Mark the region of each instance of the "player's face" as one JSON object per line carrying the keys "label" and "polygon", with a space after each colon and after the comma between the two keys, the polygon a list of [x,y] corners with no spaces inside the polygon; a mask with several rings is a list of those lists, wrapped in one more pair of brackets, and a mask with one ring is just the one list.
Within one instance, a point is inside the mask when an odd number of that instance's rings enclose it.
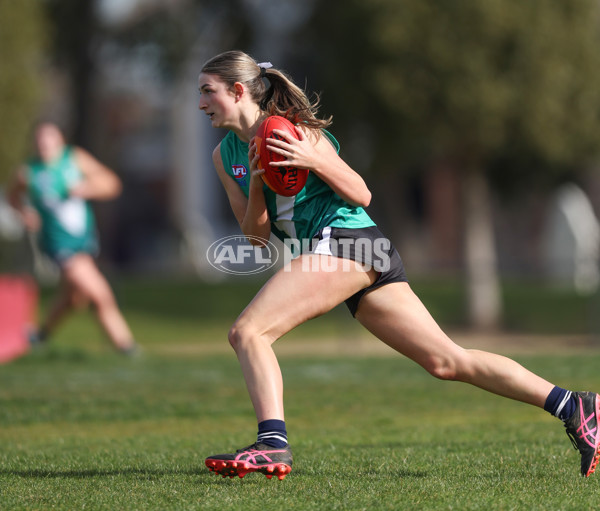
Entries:
{"label": "player's face", "polygon": [[42,124],[37,128],[35,137],[38,154],[43,161],[49,162],[60,156],[64,147],[64,138],[58,127],[52,124]]}
{"label": "player's face", "polygon": [[199,77],[199,88],[200,94],[199,109],[205,113],[210,119],[213,127],[228,128],[234,120],[235,106],[235,96],[228,86],[215,75],[201,73]]}

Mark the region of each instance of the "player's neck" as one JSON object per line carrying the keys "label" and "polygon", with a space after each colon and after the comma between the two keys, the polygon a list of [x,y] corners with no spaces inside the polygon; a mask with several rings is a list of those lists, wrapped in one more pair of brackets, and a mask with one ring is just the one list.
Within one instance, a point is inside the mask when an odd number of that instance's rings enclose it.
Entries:
{"label": "player's neck", "polygon": [[251,138],[255,136],[258,128],[263,120],[267,117],[266,113],[260,110],[257,104],[256,108],[251,111],[243,113],[240,117],[239,130],[233,130],[240,139],[245,142],[249,142]]}

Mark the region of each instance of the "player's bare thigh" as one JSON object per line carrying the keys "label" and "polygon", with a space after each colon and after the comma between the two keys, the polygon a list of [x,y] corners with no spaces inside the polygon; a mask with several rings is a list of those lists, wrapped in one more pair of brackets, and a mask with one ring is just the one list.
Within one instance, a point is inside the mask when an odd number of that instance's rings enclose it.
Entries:
{"label": "player's bare thigh", "polygon": [[84,253],[73,255],[66,263],[63,269],[63,277],[66,283],[69,285],[73,292],[78,293],[95,302],[112,298],[112,292],[107,281],[99,270],[92,256]]}
{"label": "player's bare thigh", "polygon": [[242,313],[236,322],[235,328],[251,328],[253,333],[267,338],[272,342],[295,327],[309,319],[316,317],[330,310],[360,290],[372,284],[376,278],[376,273],[372,269],[368,271],[351,261],[324,255],[306,254],[294,259],[289,265],[279,270],[263,287]]}
{"label": "player's bare thigh", "polygon": [[406,282],[398,282],[383,286],[367,293],[361,299],[356,315],[356,319],[378,338],[399,352],[427,367],[431,365],[434,357],[452,358],[460,355],[465,351],[453,342],[442,330],[419,299]]}

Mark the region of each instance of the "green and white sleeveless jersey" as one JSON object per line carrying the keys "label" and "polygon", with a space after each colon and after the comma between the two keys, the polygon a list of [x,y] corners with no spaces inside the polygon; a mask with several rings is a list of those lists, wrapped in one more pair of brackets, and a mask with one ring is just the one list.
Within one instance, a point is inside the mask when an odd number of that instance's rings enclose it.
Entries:
{"label": "green and white sleeveless jersey", "polygon": [[37,159],[28,162],[26,178],[28,182],[28,191],[31,202],[41,216],[42,224],[40,235],[41,247],[53,258],[62,261],[79,252],[95,253],[98,247],[93,213],[89,203],[83,199],[69,196],[69,189],[84,178],[76,163],[72,148],[66,147],[62,155],[49,164]]}
{"label": "green and white sleeveless jersey", "polygon": [[[329,186],[313,173],[309,172],[306,185],[297,195],[290,197],[279,196],[264,184],[263,188],[273,233],[282,240],[289,238],[299,240],[310,239],[321,229],[326,226],[354,229],[376,225],[362,207],[352,206],[337,195]],[[225,170],[239,185],[246,197],[248,197],[250,178],[248,154],[248,144],[240,140],[235,133],[230,131],[222,140],[220,151]],[[339,142],[328,132],[323,131],[339,153]]]}

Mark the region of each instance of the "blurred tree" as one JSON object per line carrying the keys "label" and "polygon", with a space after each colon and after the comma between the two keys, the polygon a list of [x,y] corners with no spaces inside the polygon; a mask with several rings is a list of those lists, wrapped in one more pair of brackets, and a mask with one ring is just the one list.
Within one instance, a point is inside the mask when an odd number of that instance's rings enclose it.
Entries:
{"label": "blurred tree", "polygon": [[41,89],[39,68],[41,64],[45,39],[45,23],[39,0],[23,0],[16,2],[9,0],[0,0],[0,110],[3,127],[0,139],[0,183],[6,180],[26,156],[32,119],[35,114]]}
{"label": "blurred tree", "polygon": [[98,28],[96,8],[96,0],[46,0],[45,5],[47,15],[51,24],[51,37],[52,45],[51,52],[54,61],[54,65],[65,70],[70,82],[71,106],[71,118],[68,122],[70,129],[69,138],[73,143],[84,146],[89,146],[93,92],[94,65]]}
{"label": "blurred tree", "polygon": [[[435,0],[373,0],[369,2],[354,0],[334,1],[323,4],[313,22],[314,37],[320,38],[325,88],[336,92],[328,101],[339,120],[349,120],[371,128],[365,132],[370,143],[371,168],[381,173],[397,173],[399,162],[431,162],[440,159],[453,166],[461,175],[464,216],[464,233],[470,320],[474,327],[496,328],[501,316],[500,290],[497,276],[492,219],[490,183],[507,185],[517,180],[521,187],[526,177],[494,163],[501,156],[531,181],[560,167],[577,166],[597,156],[600,145],[600,57],[600,4],[595,0],[572,2],[552,2],[544,0],[469,0],[442,2]],[[521,162],[536,162],[536,167],[517,165]]]}
{"label": "blurred tree", "polygon": [[209,9],[221,10],[239,2],[235,0],[183,0],[176,2],[139,3],[125,18],[103,24],[99,16],[99,0],[45,0],[44,5],[50,24],[52,64],[58,69],[63,71],[68,80],[70,94],[69,109],[70,118],[65,122],[70,126],[69,141],[88,148],[91,143],[96,92],[94,79],[100,65],[99,52],[109,44],[114,53],[142,53],[147,56],[156,54],[162,78],[169,80],[177,73],[197,36],[197,27],[202,25],[200,18]]}
{"label": "blurred tree", "polygon": [[[132,16],[124,23],[103,27],[103,37],[118,46],[120,52],[135,52],[150,48],[155,52],[161,77],[167,81],[175,80],[183,70],[190,56],[194,54],[198,43],[208,47],[209,52],[216,46],[221,51],[231,48],[227,45],[244,46],[250,38],[250,28],[244,8],[245,0],[181,0],[174,2],[156,3],[153,7],[140,10],[138,14]],[[222,25],[227,26],[227,30],[214,31]]]}

